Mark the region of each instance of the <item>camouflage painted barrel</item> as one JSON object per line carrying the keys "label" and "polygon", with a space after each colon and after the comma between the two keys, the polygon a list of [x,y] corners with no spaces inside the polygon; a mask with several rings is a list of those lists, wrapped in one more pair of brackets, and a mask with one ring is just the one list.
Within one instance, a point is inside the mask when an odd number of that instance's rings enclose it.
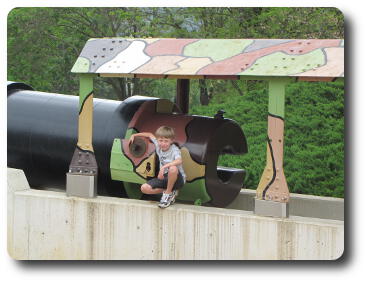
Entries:
{"label": "camouflage painted barrel", "polygon": [[[154,132],[161,125],[172,126],[176,132],[176,141],[181,149],[183,164],[187,177],[187,182],[180,192],[178,200],[210,204],[221,207],[227,206],[238,194],[243,184],[244,169],[217,167],[219,154],[243,154],[247,152],[246,139],[240,127],[232,120],[223,118],[220,113],[212,117],[185,115],[169,100],[148,97],[134,96],[121,102],[94,98],[93,145],[98,166],[98,194],[102,195],[141,198],[140,185],[156,175],[158,167],[153,144],[146,140],[140,140],[140,144],[130,149],[127,140],[133,132]],[[23,169],[31,186],[36,188],[49,187],[65,189],[65,175],[68,170],[77,139],[78,115],[79,100],[77,96],[38,92],[23,84],[12,83],[8,85],[8,125],[7,129],[8,139],[8,167]]]}
{"label": "camouflage painted barrel", "polygon": [[232,120],[223,118],[220,112],[214,117],[207,117],[181,114],[175,105],[167,100],[161,99],[152,101],[146,101],[141,105],[130,121],[124,139],[115,138],[111,155],[111,175],[114,180],[124,181],[126,192],[130,198],[140,198],[142,194],[139,189],[140,185],[156,175],[158,168],[154,145],[147,139],[135,139],[136,147],[128,145],[128,139],[133,133],[142,132],[155,132],[157,128],[163,125],[174,128],[176,134],[175,141],[181,149],[184,170],[188,180],[180,191],[177,200],[192,201],[198,203],[206,203],[220,207],[224,207],[231,203],[237,196],[243,184],[245,173],[244,169],[217,167],[219,154],[243,154],[247,152],[247,146],[246,139],[242,130],[238,124]]}

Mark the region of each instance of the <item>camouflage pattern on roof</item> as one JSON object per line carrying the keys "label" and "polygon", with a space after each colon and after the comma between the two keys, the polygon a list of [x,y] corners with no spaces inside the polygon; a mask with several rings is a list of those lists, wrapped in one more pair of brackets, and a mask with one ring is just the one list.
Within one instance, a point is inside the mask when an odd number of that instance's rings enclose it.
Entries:
{"label": "camouflage pattern on roof", "polygon": [[73,73],[94,73],[104,75],[127,75],[141,77],[175,77],[186,76],[197,78],[228,76],[288,76],[316,78],[322,77],[329,78],[344,77],[344,39],[309,39],[305,40],[293,39],[169,39],[149,38],[145,39],[125,38],[103,38],[88,40],[72,69]]}

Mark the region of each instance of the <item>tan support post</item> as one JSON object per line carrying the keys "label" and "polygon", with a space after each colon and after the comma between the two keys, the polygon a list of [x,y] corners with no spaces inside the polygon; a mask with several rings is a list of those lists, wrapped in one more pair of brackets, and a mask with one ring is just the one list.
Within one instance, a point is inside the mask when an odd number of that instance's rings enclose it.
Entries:
{"label": "tan support post", "polygon": [[79,111],[78,128],[78,140],[67,175],[67,181],[66,192],[68,196],[76,196],[89,198],[97,196],[97,179],[98,169],[92,144],[93,116],[93,79],[95,75],[87,74],[81,74],[80,77]]}
{"label": "tan support post", "polygon": [[284,128],[284,112],[285,88],[287,83],[289,83],[289,79],[279,78],[275,78],[269,81],[269,98],[268,131],[267,154],[266,161],[266,165],[261,178],[256,192],[255,207],[255,213],[262,215],[282,217],[288,217],[289,190],[283,169]]}

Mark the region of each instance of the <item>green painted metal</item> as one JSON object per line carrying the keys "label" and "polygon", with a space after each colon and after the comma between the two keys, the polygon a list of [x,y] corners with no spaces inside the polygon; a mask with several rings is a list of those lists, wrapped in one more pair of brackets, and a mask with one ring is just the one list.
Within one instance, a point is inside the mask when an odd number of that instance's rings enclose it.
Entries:
{"label": "green painted metal", "polygon": [[85,100],[88,96],[90,94],[93,92],[93,80],[96,75],[92,74],[80,74],[79,77],[80,82],[79,99],[79,112],[80,112]]}
{"label": "green painted metal", "polygon": [[276,78],[268,80],[269,86],[269,97],[268,110],[270,114],[278,116],[284,119],[285,94],[285,90],[286,86],[291,80],[290,80],[286,78]]}
{"label": "green painted metal", "polygon": [[[129,198],[136,199],[140,199],[142,195],[142,193],[140,190],[141,183],[137,183],[139,184],[135,183],[123,182],[124,187],[127,194]],[[132,134],[137,133],[136,129],[130,128],[126,130],[125,139],[129,139],[130,138]]]}
{"label": "green painted metal", "polygon": [[179,193],[177,197],[178,200],[189,201],[194,201],[198,199],[201,199],[202,203],[206,203],[210,201],[211,199],[212,198],[208,195],[206,191],[205,180],[204,178],[197,180],[193,182],[187,183],[181,188]]}
{"label": "green painted metal", "polygon": [[112,146],[110,163],[111,175],[111,179],[116,180],[135,183],[142,184],[146,182],[146,180],[137,175],[133,170],[133,165],[131,161],[123,154],[121,147],[121,143],[120,139],[114,139],[113,146]]}
{"label": "green painted metal", "polygon": [[203,205],[202,204],[202,203],[201,199],[198,199],[194,201],[194,205],[199,206]]}
{"label": "green painted metal", "polygon": [[140,189],[141,184],[133,183],[123,182],[125,190],[129,198],[134,199],[139,199],[141,198],[143,194]]}
{"label": "green painted metal", "polygon": [[239,75],[255,75],[260,73],[264,75],[271,75],[276,72],[277,76],[286,76],[300,73],[304,72],[308,70],[317,68],[325,64],[324,53],[319,49],[301,56],[299,55],[289,55],[282,52],[278,52],[259,59],[250,68],[245,71],[238,74]]}
{"label": "green painted metal", "polygon": [[75,63],[71,71],[71,72],[82,73],[88,73],[90,65],[90,61],[88,59],[81,57],[79,57]]}
{"label": "green painted metal", "polygon": [[136,133],[138,132],[134,129],[133,128],[129,128],[129,130],[128,128],[125,135],[125,139],[129,139],[131,136],[131,135]]}

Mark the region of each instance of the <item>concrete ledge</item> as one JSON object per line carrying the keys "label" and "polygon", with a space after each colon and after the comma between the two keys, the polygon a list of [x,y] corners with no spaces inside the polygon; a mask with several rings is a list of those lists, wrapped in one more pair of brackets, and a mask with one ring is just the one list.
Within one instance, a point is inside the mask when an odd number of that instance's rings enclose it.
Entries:
{"label": "concrete ledge", "polygon": [[254,214],[263,216],[282,217],[282,218],[289,217],[289,205],[288,203],[284,203],[265,200],[260,200],[255,198],[255,203]]}
{"label": "concrete ledge", "polygon": [[342,221],[318,219],[291,216],[287,219],[256,216],[247,211],[177,204],[166,209],[158,209],[156,202],[106,197],[99,197],[92,199],[73,197],[67,197],[65,193],[29,189],[13,191],[12,178],[14,171],[8,174],[8,192],[12,197],[8,201],[8,253],[15,259],[32,259],[36,260],[55,259],[63,260],[88,259],[154,259],[170,260],[175,259],[192,260],[226,260],[259,259],[265,260],[292,259],[333,260],[341,256],[344,248],[344,226]]}
{"label": "concrete ledge", "polygon": [[[289,213],[290,215],[325,219],[344,220],[344,199],[338,198],[327,197],[323,197],[308,195],[295,194],[291,193],[290,195],[289,208]],[[237,209],[249,211],[254,211],[254,199],[256,195],[256,190],[242,189],[239,196],[226,208]]]}

